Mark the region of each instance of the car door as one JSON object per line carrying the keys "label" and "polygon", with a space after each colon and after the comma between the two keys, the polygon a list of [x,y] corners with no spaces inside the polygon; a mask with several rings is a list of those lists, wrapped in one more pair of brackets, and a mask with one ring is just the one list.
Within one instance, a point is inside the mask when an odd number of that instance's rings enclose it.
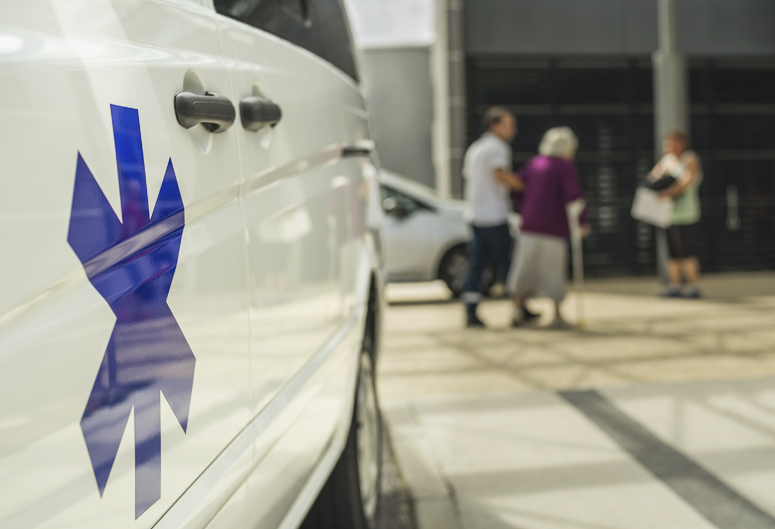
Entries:
{"label": "car door", "polygon": [[384,184],[382,188],[383,207],[387,206],[385,213],[385,235],[386,265],[389,281],[414,280],[430,280],[436,278],[431,276],[431,261],[439,242],[434,240],[434,235],[437,213],[427,205],[405,193]]}
{"label": "car door", "polygon": [[[325,453],[351,402],[360,328],[352,327],[356,279],[359,275],[360,243],[366,226],[363,170],[368,170],[371,145],[365,104],[357,85],[349,35],[340,0],[216,0],[213,8],[222,15],[223,52],[232,65],[232,99],[240,104],[242,122],[238,132],[244,182],[240,201],[249,236],[250,319],[251,327],[251,409],[257,423],[285,426],[267,426],[256,439],[256,467],[249,482],[249,526],[275,527],[285,518],[310,480]],[[272,446],[273,435],[282,437]],[[262,123],[261,116],[275,116]]]}
{"label": "car door", "polygon": [[[0,158],[4,163],[0,201],[0,243],[3,249],[0,282],[0,479],[0,527],[152,527],[167,512],[202,527],[231,493],[222,481],[243,482],[248,463],[219,464],[216,459],[247,422],[249,377],[246,251],[246,235],[239,209],[240,169],[235,129],[215,133],[201,124],[183,128],[175,111],[177,92],[229,94],[230,81],[213,12],[192,0],[28,0],[0,5]],[[220,465],[220,478],[206,483],[196,480],[206,468]],[[197,494],[200,500],[171,508],[186,490]]]}

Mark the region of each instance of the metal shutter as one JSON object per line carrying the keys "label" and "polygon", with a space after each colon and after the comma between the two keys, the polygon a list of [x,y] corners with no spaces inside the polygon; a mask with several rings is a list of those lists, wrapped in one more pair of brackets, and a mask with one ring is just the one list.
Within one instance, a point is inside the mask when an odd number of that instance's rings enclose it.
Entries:
{"label": "metal shutter", "polygon": [[[507,57],[467,57],[468,141],[472,142],[481,134],[480,117],[490,105],[506,105],[518,118],[519,133],[513,144],[515,164],[520,165],[534,155],[545,129],[566,124],[576,132],[580,141],[577,163],[590,207],[593,235],[585,244],[586,269],[590,275],[654,274],[655,260],[653,229],[630,218],[629,211],[635,187],[654,163],[652,67],[649,58]],[[692,109],[690,134],[704,165],[705,180],[701,188],[703,219],[697,229],[696,249],[705,271],[772,268],[775,263],[775,84],[775,61],[762,59],[753,62],[706,60],[691,63],[690,86]],[[739,196],[741,228],[737,233],[727,230],[727,187],[736,186]]]}

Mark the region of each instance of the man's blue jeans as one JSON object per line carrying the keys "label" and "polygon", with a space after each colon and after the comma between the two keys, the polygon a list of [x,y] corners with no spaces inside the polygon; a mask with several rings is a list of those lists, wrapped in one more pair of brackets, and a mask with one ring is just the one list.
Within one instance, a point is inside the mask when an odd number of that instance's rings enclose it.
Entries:
{"label": "man's blue jeans", "polygon": [[474,234],[468,245],[469,271],[461,298],[466,305],[467,314],[471,316],[475,314],[478,303],[482,300],[483,296],[480,289],[483,272],[491,260],[495,263],[497,277],[505,282],[510,263],[512,241],[508,223],[491,227],[482,227],[472,226]]}

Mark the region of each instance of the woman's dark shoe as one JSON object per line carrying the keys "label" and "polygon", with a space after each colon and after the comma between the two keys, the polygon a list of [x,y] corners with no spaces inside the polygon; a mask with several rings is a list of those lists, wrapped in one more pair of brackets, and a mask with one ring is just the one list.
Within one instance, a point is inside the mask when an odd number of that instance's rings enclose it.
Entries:
{"label": "woman's dark shoe", "polygon": [[530,322],[537,319],[541,317],[541,313],[534,313],[530,311],[530,310],[523,306],[524,320],[524,322]]}
{"label": "woman's dark shoe", "polygon": [[530,311],[523,304],[522,310],[515,310],[514,315],[512,319],[511,326],[513,328],[521,327],[529,324],[533,322],[537,319],[541,317],[541,313],[534,313]]}

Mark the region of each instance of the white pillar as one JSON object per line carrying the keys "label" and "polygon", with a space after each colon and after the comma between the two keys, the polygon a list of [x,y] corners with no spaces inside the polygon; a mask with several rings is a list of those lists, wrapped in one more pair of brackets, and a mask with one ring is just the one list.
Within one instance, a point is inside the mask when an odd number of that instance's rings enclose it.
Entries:
{"label": "white pillar", "polygon": [[[662,145],[665,134],[672,129],[679,129],[688,133],[689,117],[687,68],[685,58],[678,45],[678,27],[677,0],[658,0],[659,48],[653,55],[654,87],[654,109],[655,159],[662,157]],[[667,273],[668,249],[664,230],[657,230],[657,263],[659,275],[666,284],[669,280]]]}
{"label": "white pillar", "polygon": [[679,129],[688,132],[688,107],[687,74],[686,61],[678,46],[677,0],[658,0],[659,38],[659,50],[653,54],[654,78],[655,124],[656,156],[662,156],[662,141],[666,133],[672,129]]}
{"label": "white pillar", "polygon": [[433,158],[435,173],[436,189],[441,196],[451,197],[450,138],[449,70],[448,7],[448,0],[435,0],[435,22],[436,36],[431,49],[431,76],[434,106],[432,132]]}
{"label": "white pillar", "polygon": [[460,197],[462,193],[462,184],[461,169],[466,146],[466,130],[465,63],[463,0],[435,0],[436,12],[436,40],[431,50],[432,76],[434,95],[434,114],[433,137],[434,163],[436,170],[436,183],[438,191],[443,195]]}

